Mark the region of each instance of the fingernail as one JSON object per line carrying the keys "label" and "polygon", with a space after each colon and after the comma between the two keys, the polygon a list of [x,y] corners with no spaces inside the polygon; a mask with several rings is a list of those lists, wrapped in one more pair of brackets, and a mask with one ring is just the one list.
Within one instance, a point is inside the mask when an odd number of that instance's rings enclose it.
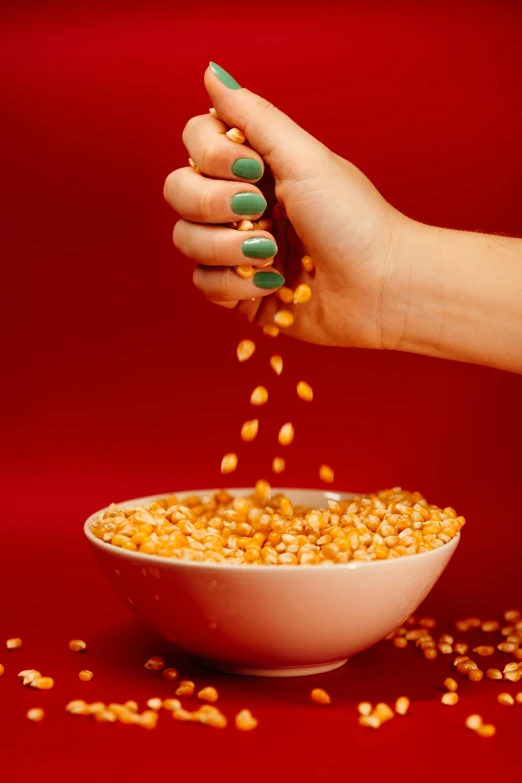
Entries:
{"label": "fingernail", "polygon": [[279,288],[285,283],[285,278],[279,273],[272,271],[257,271],[253,277],[253,281],[256,286],[261,289],[274,289]]}
{"label": "fingernail", "polygon": [[209,64],[212,71],[217,78],[227,87],[234,90],[240,89],[241,85],[226,71],[220,66],[214,62],[210,62]]}
{"label": "fingernail", "polygon": [[259,161],[249,158],[239,158],[232,164],[232,173],[236,176],[244,179],[255,180],[261,177],[262,171],[262,167]]}
{"label": "fingernail", "polygon": [[267,203],[263,196],[256,193],[245,192],[235,194],[231,200],[231,207],[233,212],[238,215],[256,215],[264,212],[266,208]]}
{"label": "fingernail", "polygon": [[267,258],[271,258],[277,254],[277,246],[275,242],[269,239],[260,237],[254,237],[246,240],[242,242],[242,251],[245,256],[249,258],[259,258],[263,259]]}

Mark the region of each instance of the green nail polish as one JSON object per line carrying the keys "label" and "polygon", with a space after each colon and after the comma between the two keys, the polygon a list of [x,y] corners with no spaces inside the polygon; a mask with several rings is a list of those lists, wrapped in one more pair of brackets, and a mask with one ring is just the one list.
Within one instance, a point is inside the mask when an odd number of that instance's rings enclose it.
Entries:
{"label": "green nail polish", "polygon": [[231,200],[231,207],[233,212],[238,215],[257,215],[263,213],[267,207],[267,203],[263,196],[256,193],[246,192],[241,192],[233,196]]}
{"label": "green nail polish", "polygon": [[261,289],[274,289],[279,288],[285,283],[285,278],[279,273],[272,271],[259,271],[254,274],[253,281],[256,286]]}
{"label": "green nail polish", "polygon": [[241,85],[226,71],[220,66],[214,62],[210,62],[210,67],[215,76],[227,87],[234,90],[240,89]]}
{"label": "green nail polish", "polygon": [[263,259],[268,258],[273,258],[277,252],[277,246],[275,242],[269,239],[262,237],[253,237],[242,242],[242,254],[249,258],[259,258]]}
{"label": "green nail polish", "polygon": [[255,180],[261,177],[262,171],[262,167],[259,161],[249,158],[240,158],[233,162],[231,170],[234,175],[241,178],[251,180]]}

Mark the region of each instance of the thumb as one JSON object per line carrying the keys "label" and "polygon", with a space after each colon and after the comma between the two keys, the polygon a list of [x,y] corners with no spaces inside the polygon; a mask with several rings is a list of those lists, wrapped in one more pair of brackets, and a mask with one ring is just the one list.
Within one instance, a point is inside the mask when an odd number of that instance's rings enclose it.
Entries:
{"label": "thumb", "polygon": [[330,154],[328,149],[267,100],[240,86],[237,81],[220,66],[211,62],[205,73],[204,80],[207,91],[220,119],[228,125],[242,130],[251,146],[261,155],[270,167],[277,181],[298,180],[324,174],[325,163]]}

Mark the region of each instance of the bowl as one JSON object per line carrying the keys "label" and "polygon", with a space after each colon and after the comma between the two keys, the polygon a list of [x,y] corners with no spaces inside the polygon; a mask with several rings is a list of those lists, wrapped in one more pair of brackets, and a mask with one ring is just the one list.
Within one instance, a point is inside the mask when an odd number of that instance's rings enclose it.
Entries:
{"label": "bowl", "polygon": [[[84,529],[99,564],[118,595],[138,618],[166,639],[193,656],[206,668],[236,674],[271,677],[307,675],[330,671],[343,665],[348,658],[378,642],[405,621],[425,598],[454,554],[460,534],[443,546],[428,552],[389,560],[324,565],[231,565],[185,561],[132,552],[102,542],[93,535],[90,527],[101,512],[96,512],[86,521]],[[324,509],[328,501],[352,498],[353,494],[300,489],[273,489],[288,496],[293,503]],[[120,506],[143,505],[168,493],[122,502]],[[192,494],[208,495],[218,490],[192,490],[175,493],[179,499]],[[251,495],[252,489],[229,489],[235,495]]]}

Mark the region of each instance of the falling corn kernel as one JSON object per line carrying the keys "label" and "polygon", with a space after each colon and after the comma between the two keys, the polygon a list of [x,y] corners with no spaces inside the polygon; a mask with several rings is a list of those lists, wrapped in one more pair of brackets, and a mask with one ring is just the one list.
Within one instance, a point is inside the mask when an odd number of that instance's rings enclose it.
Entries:
{"label": "falling corn kernel", "polygon": [[241,428],[241,437],[245,442],[249,442],[255,439],[258,433],[259,426],[259,422],[258,418],[253,420],[249,420],[244,423]]}
{"label": "falling corn kernel", "polygon": [[148,661],[144,664],[144,668],[153,671],[163,671],[165,664],[164,659],[158,656],[154,656],[147,660]]}
{"label": "falling corn kernel", "polygon": [[96,713],[104,711],[106,709],[106,705],[102,702],[95,702],[88,705],[87,704],[89,713],[92,714],[96,715]]}
{"label": "falling corn kernel", "polygon": [[306,284],[301,284],[297,286],[294,292],[293,299],[293,304],[302,304],[307,302],[311,299],[312,291],[310,287]]}
{"label": "falling corn kernel", "polygon": [[287,310],[279,310],[274,316],[274,322],[278,327],[287,328],[291,326],[294,322],[294,318],[291,312]]}
{"label": "falling corn kernel", "polygon": [[212,106],[209,110],[210,115],[215,118],[218,119],[219,119],[216,109],[213,107]]}
{"label": "falling corn kernel", "polygon": [[493,668],[489,668],[486,672],[486,676],[488,679],[495,680],[501,680],[502,678],[502,674],[500,670],[498,669]]}
{"label": "falling corn kernel", "polygon": [[50,677],[41,677],[33,680],[30,684],[33,688],[40,690],[49,690],[53,688],[54,684],[54,680]]}
{"label": "falling corn kernel", "polygon": [[258,724],[258,720],[252,716],[250,710],[244,709],[237,714],[235,718],[235,724],[238,729],[242,731],[248,731],[252,730],[256,728]]}
{"label": "falling corn kernel", "polygon": [[437,656],[437,651],[433,648],[428,648],[424,650],[423,654],[425,659],[429,660],[433,660],[438,657]]}
{"label": "falling corn kernel", "polygon": [[280,430],[278,436],[279,443],[284,446],[289,445],[292,443],[294,436],[294,426],[289,422],[283,425]]}
{"label": "falling corn kernel", "polygon": [[123,706],[129,711],[134,713],[138,711],[138,706],[137,702],[132,700],[129,700],[125,702]]}
{"label": "falling corn kernel", "polygon": [[157,724],[158,718],[158,712],[153,710],[149,710],[142,713],[140,717],[140,725],[145,728],[151,730],[155,728]]}
{"label": "falling corn kernel", "polygon": [[251,279],[254,275],[254,267],[247,265],[239,265],[234,268],[237,275],[243,279]]}
{"label": "falling corn kernel", "polygon": [[311,690],[310,696],[313,703],[320,705],[327,705],[331,704],[331,699],[329,695],[325,690],[318,688]]}
{"label": "falling corn kernel", "polygon": [[177,711],[175,710],[181,709],[181,703],[178,699],[174,699],[170,698],[163,701],[163,705],[164,709],[172,711]]}
{"label": "falling corn kernel", "polygon": [[240,129],[236,128],[232,128],[226,132],[226,136],[232,141],[236,143],[241,144],[245,142],[246,138],[244,133]]}
{"label": "falling corn kernel", "polygon": [[255,487],[255,496],[263,505],[269,502],[271,498],[271,487],[269,483],[263,479],[261,479],[256,482]]}
{"label": "falling corn kernel", "polygon": [[372,704],[368,702],[362,702],[358,704],[358,711],[360,715],[366,716],[371,714],[373,710]]}
{"label": "falling corn kernel", "polygon": [[251,395],[250,402],[253,405],[259,406],[265,404],[268,399],[268,392],[266,388],[262,386],[257,386],[254,390]]}
{"label": "falling corn kernel", "polygon": [[197,696],[200,700],[213,703],[218,701],[219,696],[217,691],[213,686],[209,686],[200,690],[197,694]]}
{"label": "falling corn kernel", "polygon": [[176,680],[179,676],[179,675],[178,671],[174,668],[168,668],[163,670],[163,677],[167,680],[171,681]]}
{"label": "falling corn kernel", "polygon": [[221,473],[224,474],[232,473],[236,470],[238,462],[238,456],[234,453],[229,453],[224,456],[221,463]]}
{"label": "falling corn kernel", "polygon": [[520,692],[518,692],[515,697],[515,701],[520,704],[522,704],[522,691]]}
{"label": "falling corn kernel", "polygon": [[453,692],[457,691],[458,687],[458,683],[452,678],[449,677],[445,679],[443,684],[447,691],[452,692]]}
{"label": "falling corn kernel", "polygon": [[181,681],[175,693],[176,696],[183,697],[192,697],[194,693],[195,689],[195,684],[191,681]]}
{"label": "falling corn kernel", "polygon": [[268,231],[272,228],[273,224],[272,220],[269,218],[264,218],[264,217],[259,219],[258,223],[260,231],[261,230]]}
{"label": "falling corn kernel", "polygon": [[410,705],[410,700],[406,697],[399,697],[395,703],[395,712],[403,717],[407,712]]}
{"label": "falling corn kernel", "polygon": [[189,157],[188,160],[190,166],[195,173],[201,173],[201,170],[193,160],[193,159]]}
{"label": "falling corn kernel", "polygon": [[75,639],[70,641],[68,646],[71,651],[77,652],[81,652],[85,650],[87,646],[85,642],[83,640]]}
{"label": "falling corn kernel", "polygon": [[253,354],[256,348],[255,344],[252,340],[246,339],[241,341],[238,345],[237,350],[237,356],[239,361],[242,362],[248,360]]}
{"label": "falling corn kernel", "polygon": [[85,701],[81,700],[73,700],[67,704],[65,708],[69,713],[74,714],[82,715],[89,714],[90,711],[88,706]]}
{"label": "falling corn kernel", "polygon": [[449,706],[453,706],[456,705],[459,699],[458,694],[454,692],[448,692],[444,693],[441,699],[442,704]]}
{"label": "falling corn kernel", "polygon": [[506,706],[512,706],[516,703],[512,695],[508,693],[501,693],[497,696],[499,704]]}
{"label": "falling corn kernel", "polygon": [[8,650],[13,650],[18,649],[22,647],[22,640],[19,638],[10,638],[12,639],[7,639],[6,644],[7,651]]}
{"label": "falling corn kernel", "polygon": [[163,702],[161,698],[155,697],[156,698],[152,698],[147,701],[147,707],[152,710],[157,710],[155,711],[162,709],[163,705]]}
{"label": "falling corn kernel", "polygon": [[285,461],[282,457],[277,457],[273,459],[272,465],[272,469],[274,473],[278,474],[284,471],[285,469]]}
{"label": "falling corn kernel", "polygon": [[483,725],[483,721],[482,717],[478,714],[470,714],[466,719],[465,724],[467,728],[471,729],[476,731],[479,727]]}
{"label": "falling corn kernel", "polygon": [[494,725],[490,724],[483,724],[476,729],[477,734],[482,737],[491,737],[495,735],[496,729]]}
{"label": "falling corn kernel", "polygon": [[277,298],[282,302],[286,304],[290,304],[293,300],[294,296],[294,293],[292,289],[286,286],[282,286],[277,292]]}
{"label": "falling corn kernel", "polygon": [[360,715],[358,721],[361,726],[374,728],[375,730],[381,726],[381,721],[377,716],[372,714],[373,715]]}
{"label": "falling corn kernel", "polygon": [[379,719],[382,724],[390,720],[394,717],[394,713],[388,704],[384,703],[378,703],[373,711],[373,715]]}
{"label": "falling corn kernel", "polygon": [[45,714],[43,708],[30,708],[26,714],[26,716],[30,721],[35,722],[40,722],[43,718]]}
{"label": "falling corn kernel", "polygon": [[277,326],[268,324],[270,325],[267,325],[263,326],[263,333],[268,336],[272,337],[276,337],[279,333],[279,329]]}
{"label": "falling corn kernel", "polygon": [[235,226],[238,231],[250,231],[254,229],[254,223],[251,221],[247,219],[241,219]]}
{"label": "falling corn kernel", "polygon": [[291,502],[288,497],[283,497],[280,502],[280,509],[282,514],[287,517],[291,517],[293,514],[293,507]]}
{"label": "falling corn kernel", "polygon": [[283,367],[283,361],[281,355],[273,355],[270,359],[270,365],[273,370],[278,376],[282,373]]}
{"label": "falling corn kernel", "polygon": [[320,479],[327,483],[333,483],[334,479],[334,472],[329,466],[325,465],[321,465],[319,471]]}
{"label": "falling corn kernel", "polygon": [[306,271],[310,273],[314,271],[315,267],[315,264],[311,256],[307,255],[306,255],[301,259],[301,263],[303,267]]}
{"label": "falling corn kernel", "polygon": [[311,386],[307,383],[303,381],[299,381],[297,385],[297,393],[300,398],[306,401],[311,402],[313,399],[313,391]]}
{"label": "falling corn kernel", "polygon": [[92,680],[94,675],[92,671],[87,670],[83,670],[79,672],[79,679],[84,682],[88,682]]}

